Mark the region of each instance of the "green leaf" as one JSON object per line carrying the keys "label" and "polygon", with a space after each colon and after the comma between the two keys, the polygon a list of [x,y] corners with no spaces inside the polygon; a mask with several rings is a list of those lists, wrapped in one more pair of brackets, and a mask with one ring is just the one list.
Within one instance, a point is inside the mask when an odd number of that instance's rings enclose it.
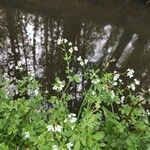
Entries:
{"label": "green leaf", "polygon": [[4,144],[6,143],[0,143],[0,150],[9,150],[8,146],[6,145]]}
{"label": "green leaf", "polygon": [[97,140],[98,141],[103,139],[105,135],[104,132],[100,131],[102,132],[99,132],[93,135],[93,139]]}
{"label": "green leaf", "polygon": [[81,81],[81,79],[79,75],[75,74],[73,77],[76,83],[80,83]]}
{"label": "green leaf", "polygon": [[80,150],[80,141],[78,141],[80,140],[76,141],[74,146],[74,150]]}

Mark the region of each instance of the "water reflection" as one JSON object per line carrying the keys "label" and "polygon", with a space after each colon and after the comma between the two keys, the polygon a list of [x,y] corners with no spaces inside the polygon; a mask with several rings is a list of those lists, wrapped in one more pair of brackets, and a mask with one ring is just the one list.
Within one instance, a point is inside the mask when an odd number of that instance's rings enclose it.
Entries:
{"label": "water reflection", "polygon": [[[146,89],[150,88],[150,36],[145,36],[141,34],[136,33],[130,29],[129,30],[123,26],[118,26],[111,23],[106,24],[96,23],[87,18],[82,19],[77,16],[68,19],[56,15],[52,17],[49,14],[45,15],[34,14],[21,11],[22,10],[5,7],[0,7],[0,66],[2,71],[5,76],[14,82],[22,77],[22,74],[26,74],[29,72],[35,73],[45,86],[44,85],[45,89],[54,92],[50,90],[54,82],[55,75],[59,76],[63,79],[65,79],[64,68],[66,67],[62,58],[62,54],[61,50],[57,46],[56,42],[59,37],[66,37],[70,41],[79,46],[79,51],[77,56],[81,56],[88,59],[92,63],[97,63],[101,67],[109,61],[114,58],[117,60],[110,66],[110,70],[125,70],[128,68],[134,68],[138,74],[136,76],[142,80],[142,86]],[[73,92],[76,100],[80,100],[80,91],[85,85],[84,81],[79,85],[73,85],[75,86],[70,88]],[[80,72],[81,75],[80,68],[76,63],[76,56],[73,60],[76,68],[76,72]],[[22,71],[18,70],[17,66],[22,66]]]}
{"label": "water reflection", "polygon": [[135,50],[135,46],[134,48],[136,42],[138,39],[138,35],[137,34],[133,34],[132,38],[131,39],[127,45],[123,50],[123,52],[116,65],[119,69],[122,65],[123,67],[123,64],[133,52]]}

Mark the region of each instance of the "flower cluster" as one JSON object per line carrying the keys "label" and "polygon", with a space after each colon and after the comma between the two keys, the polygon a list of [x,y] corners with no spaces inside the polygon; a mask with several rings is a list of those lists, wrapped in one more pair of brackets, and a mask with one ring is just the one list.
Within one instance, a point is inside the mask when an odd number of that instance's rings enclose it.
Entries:
{"label": "flower cluster", "polygon": [[81,66],[87,65],[88,61],[89,60],[85,59],[83,60],[81,57],[80,55],[77,59],[77,62],[78,60]]}
{"label": "flower cluster", "polygon": [[76,119],[76,114],[70,113],[72,114],[68,115],[68,119],[69,118],[71,123],[72,123],[76,122],[77,118]]}
{"label": "flower cluster", "polygon": [[135,91],[136,87],[136,85],[140,85],[140,81],[136,79],[134,79],[134,83],[132,83],[126,87],[128,87],[128,89],[132,89],[130,90]]}
{"label": "flower cluster", "polygon": [[69,51],[72,55],[73,51],[78,51],[78,47],[76,46],[72,47],[70,47],[68,51]]}
{"label": "flower cluster", "polygon": [[72,42],[68,42],[68,40],[64,38],[63,40],[63,38],[59,38],[57,41],[57,45],[68,44],[69,48],[70,47],[68,51],[69,51],[72,55],[73,51],[78,51],[78,47],[76,46],[72,47],[73,43],[72,45]]}
{"label": "flower cluster", "polygon": [[76,114],[72,113],[70,114],[69,114],[67,119],[64,120],[65,124],[68,120],[68,118],[71,123],[75,123],[77,119],[76,116]]}
{"label": "flower cluster", "polygon": [[63,127],[59,125],[54,125],[56,126],[52,125],[49,125],[46,127],[48,131],[57,132],[61,132],[63,128]]}
{"label": "flower cluster", "polygon": [[119,82],[119,83],[123,84],[122,79],[120,79],[120,74],[115,71],[114,72],[113,83],[112,84],[113,86],[117,86],[118,84],[118,80]]}
{"label": "flower cluster", "polygon": [[133,84],[131,84],[127,86],[129,88],[127,89],[132,89],[132,91],[136,91],[134,90],[136,89],[135,84],[131,83]]}
{"label": "flower cluster", "polygon": [[[67,149],[70,150],[72,149],[73,145],[73,144],[74,143],[70,142],[66,144]],[[52,150],[59,150],[59,147],[57,145],[53,145],[52,148]],[[61,149],[64,150],[66,149]]]}
{"label": "flower cluster", "polygon": [[116,73],[113,78],[114,81],[117,81],[119,79],[120,75],[121,74]]}
{"label": "flower cluster", "polygon": [[[59,38],[57,41],[57,45],[59,45],[67,43],[69,41],[67,39]],[[69,43],[69,45],[72,45],[72,43]]]}
{"label": "flower cluster", "polygon": [[93,79],[91,82],[91,83],[96,85],[97,84],[101,81],[98,79]]}
{"label": "flower cluster", "polygon": [[[134,69],[129,69],[124,73],[114,72],[114,74],[105,72],[107,70],[94,69],[90,69],[84,65],[88,63],[88,60],[83,60],[80,56],[77,62],[84,66],[77,69],[74,69],[74,63],[71,62],[73,52],[78,50],[78,48],[74,46],[65,39],[59,39],[57,45],[63,44],[61,47],[63,51],[66,68],[65,72],[68,79],[64,81],[60,78],[56,77],[53,89],[59,92],[54,94],[47,92],[51,90],[43,87],[35,79],[35,74],[23,78],[23,80],[19,80],[16,82],[3,82],[3,77],[1,80],[0,93],[0,104],[1,108],[0,119],[1,128],[6,130],[1,130],[0,143],[0,149],[4,150],[16,148],[21,149],[25,148],[29,149],[62,150],[80,150],[121,149],[141,149],[148,150],[149,146],[149,137],[150,133],[149,122],[150,112],[147,107],[144,107],[149,101],[150,90],[143,90],[141,89],[139,93],[132,92],[140,85],[140,81],[134,77]],[[19,96],[11,96],[10,92],[15,91],[16,88]],[[78,114],[71,113],[74,110]],[[127,81],[122,82],[121,78]],[[68,51],[64,48],[66,47],[70,50]],[[18,62],[19,67],[21,62]],[[74,55],[72,59],[76,58]],[[112,84],[116,85],[118,86],[113,86]]]}
{"label": "flower cluster", "polygon": [[54,90],[59,92],[62,91],[62,90],[65,86],[65,81],[59,81],[61,80],[57,78],[56,81],[56,82],[53,87],[53,91]]}
{"label": "flower cluster", "polygon": [[133,78],[134,76],[135,71],[134,70],[129,68],[128,70],[127,68],[127,75],[129,78]]}
{"label": "flower cluster", "polygon": [[27,91],[28,96],[29,96],[33,97],[38,95],[39,93],[39,89],[38,88],[33,90],[34,89],[30,89],[30,87]]}

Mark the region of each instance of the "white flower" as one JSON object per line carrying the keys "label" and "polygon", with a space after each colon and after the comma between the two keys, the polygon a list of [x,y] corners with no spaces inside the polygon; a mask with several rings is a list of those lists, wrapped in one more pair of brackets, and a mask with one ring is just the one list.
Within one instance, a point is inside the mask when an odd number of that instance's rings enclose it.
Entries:
{"label": "white flower", "polygon": [[101,81],[99,79],[95,79],[91,81],[93,84],[97,84]]}
{"label": "white flower", "polygon": [[71,123],[72,123],[76,122],[77,118],[76,119],[76,114],[72,113],[68,115],[68,119],[69,118]]}
{"label": "white flower", "polygon": [[76,117],[72,117],[70,120],[71,123],[75,123],[77,119]]}
{"label": "white flower", "polygon": [[58,125],[56,125],[55,128],[55,132],[61,132],[63,128],[62,126]]}
{"label": "white flower", "polygon": [[78,61],[82,61],[82,59],[80,55],[77,59]]}
{"label": "white flower", "polygon": [[82,84],[78,84],[77,86],[77,90],[78,92],[82,91],[82,87],[83,89]]}
{"label": "white flower", "polygon": [[58,39],[57,44],[57,45],[61,45],[63,41],[62,39]]}
{"label": "white flower", "polygon": [[47,89],[45,92],[46,94],[49,93]]}
{"label": "white flower", "polygon": [[116,96],[115,95],[114,91],[111,91],[111,97],[112,99]]}
{"label": "white flower", "polygon": [[73,147],[73,144],[70,142],[66,144],[66,145],[68,149],[69,150],[71,150],[71,147]]}
{"label": "white flower", "polygon": [[114,74],[118,73],[116,72],[118,71],[114,71]]}
{"label": "white flower", "polygon": [[63,90],[61,89],[63,89],[65,85],[65,81],[62,81],[58,80],[57,83],[54,84],[53,89],[54,90],[58,91],[59,92]]}
{"label": "white flower", "polygon": [[21,69],[17,66],[15,66],[15,69],[17,70]]}
{"label": "white flower", "polygon": [[74,50],[77,51],[78,51],[78,47],[76,46],[74,46]]}
{"label": "white flower", "polygon": [[53,87],[53,90],[56,90],[56,92],[58,88],[55,84]]}
{"label": "white flower", "polygon": [[97,94],[96,93],[95,91],[92,91],[92,94],[93,96]]}
{"label": "white flower", "polygon": [[72,55],[73,51],[73,48],[71,48],[68,50]]}
{"label": "white flower", "polygon": [[25,132],[24,135],[25,138],[28,139],[30,138],[30,134],[29,131],[27,132]]}
{"label": "white flower", "polygon": [[111,53],[112,51],[112,49],[110,47],[108,50],[108,53]]}
{"label": "white flower", "polygon": [[121,74],[115,74],[113,78],[114,81],[117,81],[119,79],[120,75]]}
{"label": "white flower", "polygon": [[82,60],[80,63],[81,66],[84,66],[84,62]]}
{"label": "white flower", "polygon": [[128,88],[133,90],[134,92],[136,88],[135,86],[136,85],[132,83],[132,84],[128,86]]}
{"label": "white flower", "polygon": [[66,39],[64,39],[64,43],[67,43],[69,41]]}
{"label": "white flower", "polygon": [[87,64],[88,62],[88,60],[87,59],[83,60],[82,59],[80,55],[77,59],[77,61],[79,61],[81,66],[83,66]]}
{"label": "white flower", "polygon": [[100,102],[96,102],[95,104],[95,108],[98,110],[100,107]]}
{"label": "white flower", "polygon": [[68,45],[71,46],[72,46],[72,42],[69,42]]}
{"label": "white flower", "polygon": [[49,125],[46,127],[48,131],[55,131],[54,127],[52,126],[54,125]]}
{"label": "white flower", "polygon": [[124,103],[125,97],[126,96],[122,96],[121,99],[121,103]]}
{"label": "white flower", "polygon": [[119,84],[117,82],[112,82],[114,83],[111,85],[116,86]]}
{"label": "white flower", "polygon": [[136,79],[134,79],[134,81],[136,85],[140,85],[140,81]]}
{"label": "white flower", "polygon": [[58,150],[58,146],[57,145],[53,145],[52,148],[52,150]]}
{"label": "white flower", "polygon": [[35,89],[34,94],[35,92],[35,96],[37,96],[39,93],[39,89]]}
{"label": "white flower", "polygon": [[150,116],[150,111],[148,110],[146,110],[147,115]]}
{"label": "white flower", "polygon": [[48,131],[59,132],[61,132],[63,128],[62,126],[58,125],[57,125],[54,127],[53,125],[49,125],[46,127]]}
{"label": "white flower", "polygon": [[127,69],[127,75],[130,79],[131,78],[134,76],[135,71],[132,69]]}
{"label": "white flower", "polygon": [[134,92],[136,88],[135,89],[135,84],[131,84],[131,88]]}
{"label": "white flower", "polygon": [[119,82],[122,83],[123,82],[122,79],[119,79]]}
{"label": "white flower", "polygon": [[87,64],[88,62],[87,58],[86,60],[85,58],[84,63]]}
{"label": "white flower", "polygon": [[76,114],[72,113],[71,112],[68,116],[68,118],[75,117],[76,117]]}
{"label": "white flower", "polygon": [[16,53],[20,52],[18,50],[18,49],[15,49]]}
{"label": "white flower", "polygon": [[67,121],[67,119],[65,119],[64,122],[65,124]]}

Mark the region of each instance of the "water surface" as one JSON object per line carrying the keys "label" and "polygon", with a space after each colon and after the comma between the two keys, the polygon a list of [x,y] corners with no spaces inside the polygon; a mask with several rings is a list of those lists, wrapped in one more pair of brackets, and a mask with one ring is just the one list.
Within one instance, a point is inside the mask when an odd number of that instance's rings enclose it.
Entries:
{"label": "water surface", "polygon": [[[66,38],[74,44],[78,46],[79,50],[76,55],[88,59],[90,63],[97,64],[101,68],[109,61],[112,59],[116,59],[116,61],[110,65],[109,71],[119,70],[124,71],[128,68],[132,68],[136,71],[136,75],[141,81],[141,85],[146,91],[150,86],[150,9],[147,7],[134,1],[127,3],[120,0],[113,1],[109,0],[99,0],[99,2],[81,1],[82,2],[57,0],[58,1],[51,0],[46,3],[30,3],[20,4],[5,2],[1,0],[0,3],[0,67],[2,74],[14,82],[22,77],[22,75],[32,72],[41,80],[47,90],[52,92],[51,89],[56,74],[62,78],[60,79],[65,79],[64,69],[65,65],[62,57],[62,53],[56,43],[57,39],[61,37]],[[76,71],[80,70],[80,67],[77,63],[76,56],[73,61],[75,65]],[[19,71],[16,66],[20,61],[24,71]],[[78,85],[74,85],[73,92],[78,93]]]}

